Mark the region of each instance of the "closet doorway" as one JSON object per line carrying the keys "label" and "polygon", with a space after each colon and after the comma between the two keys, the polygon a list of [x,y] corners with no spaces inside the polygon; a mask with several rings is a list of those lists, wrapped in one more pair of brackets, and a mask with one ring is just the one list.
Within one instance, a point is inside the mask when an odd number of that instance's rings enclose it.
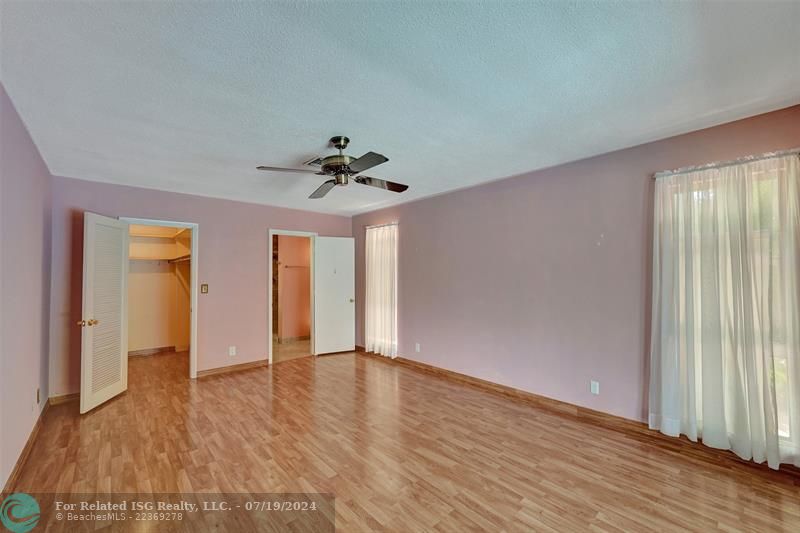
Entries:
{"label": "closet doorway", "polygon": [[[197,278],[197,256],[198,224],[127,218],[122,218],[129,226],[129,256],[127,314],[128,329],[127,342],[129,358],[136,357],[165,356],[164,364],[171,367],[187,365],[189,378],[196,378],[197,368],[197,323],[196,318]],[[154,359],[153,364],[160,364],[159,360]]]}
{"label": "closet doorway", "polygon": [[313,355],[313,240],[316,234],[277,230],[270,230],[269,235],[270,258],[269,313],[269,360],[271,364]]}

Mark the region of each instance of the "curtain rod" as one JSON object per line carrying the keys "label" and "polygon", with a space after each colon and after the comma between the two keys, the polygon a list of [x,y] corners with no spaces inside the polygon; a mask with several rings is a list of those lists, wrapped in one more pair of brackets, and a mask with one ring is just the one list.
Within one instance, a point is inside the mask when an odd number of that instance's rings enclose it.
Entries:
{"label": "curtain rod", "polygon": [[398,225],[398,224],[397,220],[392,222],[384,223],[383,224],[371,225],[365,226],[365,229],[368,229],[381,227],[394,225]]}
{"label": "curtain rod", "polygon": [[731,166],[758,161],[792,155],[800,155],[800,147],[786,150],[764,153],[765,154],[747,156],[733,160],[717,162],[694,166],[684,167],[672,170],[661,171],[654,174],[653,178],[658,179],[664,177],[678,175],[698,171]]}

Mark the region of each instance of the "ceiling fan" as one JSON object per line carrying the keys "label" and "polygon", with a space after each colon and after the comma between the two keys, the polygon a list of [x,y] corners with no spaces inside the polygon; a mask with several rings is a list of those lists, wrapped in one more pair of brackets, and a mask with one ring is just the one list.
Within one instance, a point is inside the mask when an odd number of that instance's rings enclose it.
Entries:
{"label": "ceiling fan", "polygon": [[366,170],[386,162],[389,158],[374,152],[369,152],[358,158],[343,154],[350,140],[344,136],[335,136],[330,139],[330,143],[338,150],[339,154],[313,160],[307,164],[321,166],[321,170],[307,169],[296,169],[266,166],[258,166],[257,170],[281,172],[309,173],[334,177],[326,181],[308,197],[312,199],[323,198],[335,185],[344,186],[348,184],[350,178],[361,184],[388,190],[394,192],[400,193],[408,189],[407,185],[358,174]]}

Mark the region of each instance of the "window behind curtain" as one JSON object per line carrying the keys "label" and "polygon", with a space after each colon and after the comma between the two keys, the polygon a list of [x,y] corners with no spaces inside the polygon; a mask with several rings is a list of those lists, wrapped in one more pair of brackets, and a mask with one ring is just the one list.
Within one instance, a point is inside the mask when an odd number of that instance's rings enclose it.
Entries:
{"label": "window behind curtain", "polygon": [[684,434],[715,448],[731,449],[742,457],[767,462],[775,469],[781,461],[800,465],[800,294],[800,196],[798,155],[794,154],[724,167],[668,176],[656,181],[654,244],[653,317],[651,354],[650,427],[671,435]]}
{"label": "window behind curtain", "polygon": [[365,334],[366,350],[394,358],[397,354],[397,260],[398,228],[397,223],[366,228],[366,248],[365,252],[366,264]]}

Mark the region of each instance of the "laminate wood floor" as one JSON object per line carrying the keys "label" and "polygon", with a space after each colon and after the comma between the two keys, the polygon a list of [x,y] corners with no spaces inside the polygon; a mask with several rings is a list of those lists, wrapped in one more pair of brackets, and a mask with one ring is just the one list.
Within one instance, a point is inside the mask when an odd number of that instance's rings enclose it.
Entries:
{"label": "laminate wood floor", "polygon": [[709,461],[658,446],[612,428],[593,425],[359,353],[297,359],[266,368],[213,376],[193,382],[188,379],[186,353],[130,359],[129,392],[81,418],[76,402],[54,406],[48,412],[16,489],[25,491],[124,492],[334,492],[337,527],[341,531],[674,531],[800,531],[800,481],[797,476],[731,461]]}

